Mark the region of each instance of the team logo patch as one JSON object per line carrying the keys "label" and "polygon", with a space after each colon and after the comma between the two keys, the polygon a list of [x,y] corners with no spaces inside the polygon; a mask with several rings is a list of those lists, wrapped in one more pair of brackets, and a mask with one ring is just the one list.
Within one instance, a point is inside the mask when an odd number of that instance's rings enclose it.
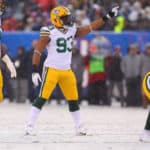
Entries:
{"label": "team logo patch", "polygon": [[52,12],[55,14],[59,14],[60,11],[56,9]]}

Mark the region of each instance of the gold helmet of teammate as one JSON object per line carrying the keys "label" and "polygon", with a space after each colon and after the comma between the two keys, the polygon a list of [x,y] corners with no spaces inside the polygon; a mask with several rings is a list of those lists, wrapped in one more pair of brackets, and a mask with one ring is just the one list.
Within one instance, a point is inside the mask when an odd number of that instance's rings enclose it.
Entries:
{"label": "gold helmet of teammate", "polygon": [[4,0],[0,0],[0,16],[4,13],[6,6],[6,1]]}
{"label": "gold helmet of teammate", "polygon": [[74,21],[70,11],[67,7],[62,6],[58,6],[54,8],[53,8],[50,13],[50,18],[53,25],[59,28],[61,28],[65,26],[71,26],[73,25],[73,21]]}
{"label": "gold helmet of teammate", "polygon": [[150,72],[148,72],[145,76],[143,80],[142,85],[143,91],[147,98],[150,100]]}

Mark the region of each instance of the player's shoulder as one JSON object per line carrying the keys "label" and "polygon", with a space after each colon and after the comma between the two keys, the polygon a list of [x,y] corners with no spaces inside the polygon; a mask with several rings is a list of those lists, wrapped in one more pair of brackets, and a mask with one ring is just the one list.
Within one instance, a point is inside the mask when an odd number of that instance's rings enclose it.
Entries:
{"label": "player's shoulder", "polygon": [[56,28],[53,26],[44,26],[42,27],[41,27],[40,31],[43,30],[47,31],[51,31]]}
{"label": "player's shoulder", "polygon": [[75,30],[77,29],[77,25],[75,23],[69,28]]}
{"label": "player's shoulder", "polygon": [[69,26],[69,30],[74,34],[76,34],[77,29],[77,25],[75,24],[73,24],[70,28]]}
{"label": "player's shoulder", "polygon": [[41,27],[40,31],[40,35],[43,36],[49,36],[51,33],[55,28],[54,26],[44,26],[42,27]]}

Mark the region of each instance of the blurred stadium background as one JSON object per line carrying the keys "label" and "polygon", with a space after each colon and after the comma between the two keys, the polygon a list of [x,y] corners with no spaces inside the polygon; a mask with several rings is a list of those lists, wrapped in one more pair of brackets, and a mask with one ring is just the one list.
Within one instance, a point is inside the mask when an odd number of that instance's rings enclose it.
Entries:
{"label": "blurred stadium background", "polygon": [[[121,106],[143,106],[145,109],[148,105],[148,102],[141,89],[141,81],[145,73],[150,70],[150,1],[146,0],[119,0],[120,6],[120,12],[118,17],[107,23],[100,29],[84,37],[74,41],[73,58],[72,67],[76,74],[78,81],[78,86],[80,93],[80,101],[86,100],[89,104],[98,105],[111,105],[114,101],[119,103],[120,101]],[[10,79],[6,68],[1,62],[1,66],[4,76],[4,86],[5,100],[21,102],[32,101],[38,93],[39,88],[35,88],[32,84],[31,79],[31,66],[32,52],[36,44],[39,37],[39,31],[42,26],[51,25],[49,14],[50,10],[57,5],[64,5],[70,8],[74,15],[75,16],[77,25],[85,25],[105,14],[109,9],[116,4],[116,0],[80,0],[76,1],[70,0],[12,0],[8,2],[8,7],[2,19],[2,26],[4,31],[2,34],[1,41],[12,58],[17,69],[18,77],[15,81]],[[58,103],[62,103],[63,96],[58,87],[57,87],[52,96],[51,99],[56,99]],[[91,56],[94,58],[95,54],[99,56],[98,60],[100,69],[95,69],[96,66],[92,66],[92,61]],[[46,56],[46,51],[43,55],[40,67],[42,73],[42,64]]]}
{"label": "blurred stadium background", "polygon": [[[0,67],[3,73],[4,87],[4,101],[0,106],[0,150],[34,150],[47,150],[51,149],[60,150],[87,150],[91,149],[98,150],[149,150],[149,144],[139,142],[138,139],[145,122],[146,116],[148,110],[142,108],[148,108],[149,102],[143,93],[141,86],[141,82],[146,72],[150,71],[150,0],[59,0],[7,0],[8,4],[7,10],[3,16],[2,21],[3,32],[0,38],[1,42],[12,59],[17,70],[18,77],[14,80],[10,79],[8,70],[4,64],[0,61]],[[93,136],[79,137],[74,135],[72,124],[69,114],[66,111],[66,107],[64,98],[58,86],[54,91],[50,100],[43,110],[38,125],[39,129],[38,136],[34,137],[24,137],[24,128],[32,101],[38,95],[39,87],[33,87],[31,78],[32,68],[31,70],[33,50],[37,43],[39,36],[39,31],[42,26],[51,25],[49,14],[50,10],[57,5],[64,5],[70,8],[76,18],[77,25],[85,25],[105,14],[117,1],[120,5],[120,12],[118,17],[107,23],[100,29],[91,33],[85,37],[75,40],[74,43],[72,63],[72,67],[77,77],[77,81],[79,92],[79,99],[82,109],[83,119],[87,128],[92,131]],[[42,66],[46,56],[46,51],[42,56],[40,67],[40,73],[42,73]]]}

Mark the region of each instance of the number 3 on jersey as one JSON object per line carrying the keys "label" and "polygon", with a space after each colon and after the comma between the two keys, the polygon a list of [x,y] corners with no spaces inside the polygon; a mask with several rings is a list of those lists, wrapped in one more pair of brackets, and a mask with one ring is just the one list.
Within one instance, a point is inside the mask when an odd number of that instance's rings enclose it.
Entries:
{"label": "number 3 on jersey", "polygon": [[58,53],[64,53],[68,50],[70,53],[72,51],[73,45],[73,37],[71,36],[66,39],[62,37],[63,38],[58,38],[56,42],[56,43],[58,47],[57,49],[56,49]]}

